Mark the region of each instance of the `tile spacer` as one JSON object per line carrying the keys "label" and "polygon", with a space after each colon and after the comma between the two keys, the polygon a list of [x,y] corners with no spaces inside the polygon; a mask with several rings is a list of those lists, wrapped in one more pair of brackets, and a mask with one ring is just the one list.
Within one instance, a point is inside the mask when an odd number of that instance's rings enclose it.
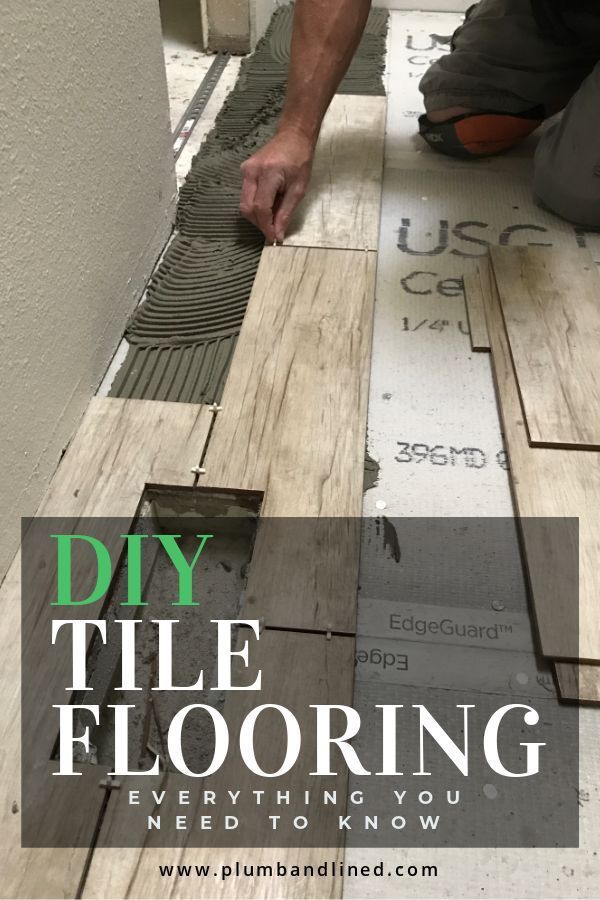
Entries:
{"label": "tile spacer", "polygon": [[331,630],[327,630],[326,633],[326,640],[331,641],[332,637],[332,632]]}
{"label": "tile spacer", "polygon": [[259,636],[263,633],[265,625],[264,622],[264,618],[260,617],[258,621],[259,625]]}
{"label": "tile spacer", "polygon": [[190,472],[194,474],[199,475],[205,474],[206,470],[203,468],[199,466],[195,466],[190,469]]}
{"label": "tile spacer", "polygon": [[216,414],[217,412],[222,411],[223,407],[219,405],[215,402],[209,407],[209,411]]}
{"label": "tile spacer", "polygon": [[108,790],[120,789],[121,785],[121,781],[114,779],[109,775],[108,775],[99,781],[99,786],[104,788]]}

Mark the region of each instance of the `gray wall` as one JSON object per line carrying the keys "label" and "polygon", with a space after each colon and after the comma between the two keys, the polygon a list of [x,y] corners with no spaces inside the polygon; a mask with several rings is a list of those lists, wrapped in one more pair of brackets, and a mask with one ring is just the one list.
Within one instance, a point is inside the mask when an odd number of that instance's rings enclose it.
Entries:
{"label": "gray wall", "polygon": [[28,0],[4,0],[0,38],[0,398],[0,500],[3,519],[0,540],[0,580],[18,542],[19,516],[33,513],[88,402],[95,391],[170,230],[175,200],[174,168],[170,144],[168,102],[157,0]]}

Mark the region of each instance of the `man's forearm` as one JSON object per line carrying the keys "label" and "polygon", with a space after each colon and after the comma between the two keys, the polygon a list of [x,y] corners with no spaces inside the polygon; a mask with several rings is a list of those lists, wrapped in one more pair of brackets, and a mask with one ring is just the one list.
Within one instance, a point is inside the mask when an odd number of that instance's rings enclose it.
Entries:
{"label": "man's forearm", "polygon": [[322,121],[331,100],[348,67],[363,33],[372,0],[296,0],[290,66],[286,98],[276,135],[241,165],[243,180],[240,202],[240,212],[261,230],[269,242],[284,240],[288,225],[309,184],[316,143]]}
{"label": "man's forearm", "polygon": [[325,113],[351,61],[364,29],[372,0],[296,0],[289,75],[286,99],[278,129],[294,129],[300,131],[315,142]]}

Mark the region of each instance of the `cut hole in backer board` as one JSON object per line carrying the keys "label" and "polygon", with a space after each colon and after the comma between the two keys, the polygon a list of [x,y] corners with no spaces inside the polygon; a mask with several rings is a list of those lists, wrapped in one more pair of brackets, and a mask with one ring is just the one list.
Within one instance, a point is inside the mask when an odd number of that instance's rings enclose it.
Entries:
{"label": "cut hole in backer board", "polygon": [[[141,501],[141,514],[132,522],[126,518],[33,519],[24,538],[23,598],[34,614],[24,616],[24,656],[22,692],[23,720],[22,768],[27,775],[22,796],[24,847],[45,846],[49,828],[56,846],[91,845],[83,824],[73,817],[57,817],[71,784],[53,794],[53,774],[58,768],[58,720],[54,703],[98,704],[98,723],[84,710],[75,715],[75,733],[91,728],[89,749],[75,744],[74,763],[85,768],[88,801],[78,797],[93,818],[99,782],[115,764],[115,715],[108,704],[128,704],[133,708],[127,712],[129,759],[133,768],[149,769],[158,753],[162,759],[161,772],[172,768],[166,749],[168,729],[175,713],[187,703],[204,703],[219,710],[224,702],[223,694],[210,689],[217,683],[216,620],[237,620],[240,612],[247,571],[250,562],[261,499],[259,495],[194,490],[161,492],[155,488]],[[100,639],[98,630],[87,628],[89,650],[85,694],[64,692],[69,680],[70,661],[68,629],[61,629],[53,648],[48,641],[54,612],[47,600],[54,584],[56,560],[53,534],[71,534],[75,522],[75,534],[91,535],[103,542],[110,553],[113,573],[111,588],[95,607],[74,608],[69,618],[106,620],[106,641]],[[193,686],[202,670],[205,684],[202,691],[167,691],[155,696],[159,642],[155,619],[173,619],[177,652],[173,654],[173,684]],[[174,535],[188,565],[194,560],[194,605],[172,608],[182,589],[179,572],[156,535]],[[185,724],[182,747],[196,771],[212,758],[213,748],[206,722],[191,719]],[[75,596],[87,597],[98,578],[89,546],[79,541],[72,551],[72,583]],[[120,688],[122,631],[116,620],[135,620],[135,690]],[[126,601],[137,592],[136,566],[125,550],[124,535],[139,535],[141,544],[140,595],[143,605],[126,605]],[[51,798],[54,806],[43,819],[32,812],[40,797]],[[157,503],[161,505],[159,519],[153,514]]]}
{"label": "cut hole in backer board", "polygon": [[[129,744],[139,752],[131,758],[144,769],[165,746],[167,727],[176,711],[187,703],[203,703],[221,709],[225,696],[209,688],[215,683],[216,639],[211,620],[239,618],[256,531],[261,499],[259,495],[191,490],[175,492],[154,489],[146,493],[141,512],[128,532],[144,536],[141,574],[145,607],[124,607],[121,602],[127,595],[128,565],[122,560],[115,575],[103,616],[107,622],[107,642],[103,643],[95,632],[88,663],[90,693],[85,701],[101,705],[100,725],[94,728],[90,721],[93,753],[78,761],[114,768],[114,719],[106,704],[127,703],[139,707],[130,719]],[[152,619],[173,617],[179,621],[174,626],[177,652],[173,657],[173,684],[192,685],[197,679],[200,666],[205,674],[205,688],[199,692],[166,692],[152,704],[149,693],[156,680],[156,659],[158,651],[158,633]],[[180,585],[178,571],[152,535],[158,534],[180,534],[178,545],[190,564],[199,548],[198,533],[214,535],[204,543],[197,565],[197,601],[202,606],[172,609],[170,602],[179,595]],[[141,703],[139,692],[114,690],[120,679],[119,669],[121,637],[115,619],[141,619],[136,631],[136,683],[143,689],[146,704]],[[184,749],[191,768],[197,770],[203,769],[213,747],[206,736],[206,722],[191,721],[184,735]]]}
{"label": "cut hole in backer board", "polygon": [[[229,613],[225,618],[237,618],[241,607],[246,573],[251,557],[262,498],[259,494],[203,491],[192,487],[186,490],[152,488],[139,497],[140,514],[133,517],[115,516],[40,517],[29,521],[23,539],[24,562],[22,592],[28,604],[23,620],[24,652],[29,659],[38,659],[38,647],[45,648],[50,630],[49,622],[40,623],[43,617],[53,615],[52,605],[43,602],[55,593],[56,559],[55,534],[93,535],[95,541],[104,543],[104,555],[110,558],[110,571],[106,588],[92,610],[100,616],[110,614],[111,618],[136,618],[135,613],[158,612],[149,601],[168,602],[168,610],[179,594],[180,585],[178,572],[156,535],[175,535],[188,564],[197,556],[199,585],[194,583],[194,588],[203,592],[203,606],[216,605],[213,611],[216,615],[221,598]],[[74,596],[88,598],[101,582],[100,565],[94,566],[95,557],[87,542],[77,542],[72,551],[70,582]],[[100,658],[95,688],[104,695],[110,680],[110,659]],[[52,679],[49,671],[31,674],[32,679],[42,678],[45,689],[51,690],[54,680],[60,684],[64,673],[52,671]],[[131,549],[126,539],[128,534],[139,535],[140,557],[139,571],[130,556],[137,544]],[[138,582],[142,605],[124,605]],[[42,744],[40,721],[37,717],[38,744]],[[103,656],[102,642],[97,642],[96,650]],[[77,605],[72,616],[82,618]],[[198,536],[209,535],[210,539],[200,542]],[[83,618],[89,617],[89,610],[82,609]],[[129,577],[132,573],[135,578],[130,589]],[[63,670],[68,671],[70,665],[65,661]],[[38,700],[39,690],[32,694]]]}

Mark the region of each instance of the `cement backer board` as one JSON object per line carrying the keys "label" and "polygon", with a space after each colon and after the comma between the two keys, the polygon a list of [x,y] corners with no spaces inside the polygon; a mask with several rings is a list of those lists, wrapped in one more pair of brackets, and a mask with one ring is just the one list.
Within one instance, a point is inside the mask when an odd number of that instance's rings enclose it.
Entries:
{"label": "cement backer board", "polygon": [[363,538],[361,543],[360,598],[368,601],[375,598],[381,611],[387,602],[390,615],[400,603],[465,611],[463,615],[485,615],[510,624],[506,617],[515,615],[525,617],[528,611],[528,602],[520,556],[518,527],[512,516],[480,519],[453,515],[449,510],[447,516],[427,517],[398,517],[387,516],[367,517],[363,522]]}
{"label": "cement backer board", "polygon": [[[364,515],[469,516],[513,516],[509,481],[488,354],[471,354],[463,298],[454,280],[462,276],[464,267],[460,252],[485,253],[487,248],[462,239],[461,232],[497,243],[508,227],[530,223],[548,232],[518,230],[504,234],[511,242],[522,243],[543,239],[560,246],[586,241],[598,261],[600,248],[596,236],[577,234],[572,227],[533,205],[530,188],[532,137],[513,153],[472,166],[433,155],[415,136],[414,113],[423,109],[416,87],[415,61],[407,61],[415,46],[429,46],[431,32],[449,35],[459,22],[456,15],[392,12],[386,156],[369,413],[369,452],[379,466],[379,479],[365,497]],[[595,709],[580,710],[580,762],[581,848],[577,850],[461,850],[459,866],[455,850],[346,850],[347,864],[376,864],[382,857],[391,865],[438,865],[438,877],[389,879],[345,878],[344,898],[356,898],[413,897],[567,898],[596,896],[600,871],[596,849],[600,842],[597,744],[600,737],[599,721]],[[398,249],[398,239],[409,237],[401,230],[403,217],[412,219],[408,227],[416,241],[407,248],[419,251],[436,248],[439,218],[448,220],[448,244],[432,256]],[[469,454],[451,454],[450,446],[473,449]],[[406,331],[405,317],[412,317],[413,328],[424,322],[415,332]],[[478,223],[453,232],[459,222]],[[449,326],[427,327],[440,320]],[[514,571],[520,569],[515,548]],[[363,620],[359,595],[359,623]],[[411,34],[413,48],[405,46]],[[427,62],[416,61],[422,70]]]}
{"label": "cement backer board", "polygon": [[[556,896],[554,876],[555,872],[554,860],[545,853],[535,853],[535,863],[530,862],[529,869],[540,887],[535,886],[539,892],[535,896]],[[482,880],[493,880],[496,875],[496,885],[507,884],[506,863],[501,861],[500,853],[493,855],[490,862],[490,855],[487,851],[481,863],[482,868],[481,875]],[[423,897],[430,886],[433,892],[429,896],[439,896],[439,882],[424,886],[423,881],[415,882],[414,889]],[[464,896],[464,870],[456,873],[455,892],[453,896]],[[455,871],[455,854],[449,850],[443,858],[447,860],[446,872]],[[473,892],[480,895],[480,885],[479,875],[476,864],[473,870]],[[523,868],[519,863],[519,879],[515,884],[513,896],[517,896],[523,889],[522,878]],[[367,896],[365,882],[359,883],[358,893],[348,893],[348,896]],[[572,890],[573,880],[569,874],[562,874],[562,878],[567,888]],[[411,890],[411,883],[407,881],[402,884],[407,890]],[[578,890],[579,895],[584,896],[592,895]],[[581,860],[581,854],[577,854],[576,861]],[[590,872],[588,878],[592,881],[593,872]],[[565,857],[565,863],[570,859],[568,853]],[[509,881],[514,881],[515,876],[510,876]],[[426,859],[422,861],[432,861]]]}
{"label": "cement backer board", "polygon": [[485,647],[466,647],[459,645],[440,645],[434,642],[400,641],[396,639],[376,638],[359,636],[357,640],[356,695],[362,695],[362,683],[422,688],[422,696],[428,696],[433,689],[449,689],[470,692],[475,696],[495,694],[502,698],[527,696],[546,699],[555,695],[551,670],[546,662],[537,662],[533,652],[498,651]]}
{"label": "cement backer board", "polygon": [[577,232],[574,227],[533,205],[528,178],[501,172],[442,173],[388,168],[385,172],[377,283],[377,306],[370,394],[369,453],[381,466],[377,485],[366,493],[365,512],[370,515],[464,515],[512,515],[505,449],[502,443],[489,359],[485,354],[472,354],[470,349],[462,280],[465,268],[487,252],[489,244],[540,244],[558,247],[576,247],[583,242],[598,253],[598,237]]}
{"label": "cement backer board", "polygon": [[201,48],[200,5],[198,0],[193,0],[193,9],[183,10],[180,3],[164,3],[161,8],[161,17],[163,29],[163,49],[168,88],[171,129],[175,129],[184,114],[202,79],[208,70],[214,57],[203,52]]}
{"label": "cement backer board", "polygon": [[345,856],[347,864],[373,866],[383,858],[390,867],[397,865],[437,866],[437,876],[408,877],[405,869],[403,875],[396,879],[354,877],[344,879],[344,898],[355,900],[376,900],[401,896],[437,900],[442,897],[458,900],[467,897],[484,897],[493,900],[521,898],[544,900],[551,898],[597,898],[598,870],[597,854],[598,840],[598,810],[600,803],[600,771],[597,755],[597,743],[600,736],[596,709],[580,709],[580,758],[582,762],[579,790],[580,806],[580,847],[576,849],[462,849],[458,852],[452,848],[426,849],[347,849]]}
{"label": "cement backer board", "polygon": [[533,644],[529,617],[526,612],[503,611],[497,612],[491,608],[450,607],[433,604],[402,602],[391,603],[387,600],[371,599],[361,595],[359,628],[362,637],[373,637],[384,638],[397,642],[412,642],[421,643],[425,641],[461,646],[516,651],[533,652]]}
{"label": "cement backer board", "polygon": [[[411,705],[423,703],[423,689],[406,685],[400,693],[396,684],[361,684],[361,697],[356,707],[363,725],[352,744],[366,770],[375,771],[380,758],[381,742],[377,735],[380,715],[376,704],[405,704],[398,712],[399,732],[403,735],[398,750],[399,767],[404,775],[400,778],[372,778],[351,774],[350,791],[364,791],[364,802],[359,809],[350,801],[347,811],[352,815],[353,831],[348,834],[346,854],[357,852],[362,838],[366,845],[373,845],[373,835],[360,834],[360,812],[378,813],[381,843],[377,850],[384,862],[384,872],[390,871],[393,852],[387,849],[390,841],[401,843],[404,850],[404,871],[413,862],[412,854],[428,848],[430,862],[435,864],[440,848],[455,847],[458,870],[463,866],[462,855],[474,846],[503,846],[505,852],[520,842],[531,845],[533,828],[538,841],[552,847],[557,839],[577,840],[577,773],[572,761],[572,750],[577,748],[577,711],[572,707],[558,707],[552,695],[531,694],[526,686],[509,699],[516,703],[533,703],[547,727],[548,751],[545,760],[548,786],[560,781],[555,790],[542,791],[529,780],[507,781],[472,756],[468,779],[455,779],[440,759],[427,766],[432,776],[416,779],[409,777],[413,761],[409,738]],[[451,730],[456,721],[456,704],[474,705],[471,728],[475,734],[477,716],[485,710],[486,715],[498,707],[498,696],[464,691],[451,684],[428,689],[427,708],[435,711]],[[440,817],[435,830],[420,827],[419,812]],[[386,820],[400,814],[405,820],[405,826],[397,831],[386,829]],[[419,806],[417,795],[423,789],[434,795],[426,810]],[[403,887],[408,878],[393,879],[393,870],[388,882],[396,885],[396,897],[404,897]],[[447,792],[458,791],[457,805],[447,803]],[[442,898],[445,872],[436,882]],[[400,801],[394,794],[394,789],[406,792]],[[475,897],[475,893],[465,892],[461,897]],[[372,883],[381,882],[382,878],[373,878]]]}

